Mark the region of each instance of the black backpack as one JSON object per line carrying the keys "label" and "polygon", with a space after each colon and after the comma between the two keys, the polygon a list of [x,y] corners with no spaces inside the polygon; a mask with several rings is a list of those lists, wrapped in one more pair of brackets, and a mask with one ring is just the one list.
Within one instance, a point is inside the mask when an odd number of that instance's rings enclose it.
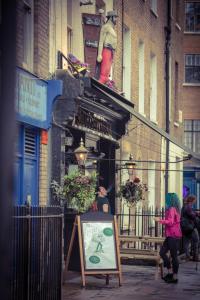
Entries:
{"label": "black backpack", "polygon": [[194,221],[188,217],[185,211],[185,209],[183,206],[181,213],[181,217],[180,224],[182,232],[184,235],[188,235],[192,233],[195,227]]}

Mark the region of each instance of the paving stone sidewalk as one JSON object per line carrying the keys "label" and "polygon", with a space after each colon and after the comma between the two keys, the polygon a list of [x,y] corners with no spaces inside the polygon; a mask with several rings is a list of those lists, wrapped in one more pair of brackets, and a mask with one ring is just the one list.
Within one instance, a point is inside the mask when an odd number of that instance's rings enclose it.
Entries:
{"label": "paving stone sidewalk", "polygon": [[200,300],[200,261],[197,272],[195,267],[197,263],[193,262],[185,262],[180,265],[179,278],[178,284],[167,284],[160,278],[155,281],[155,267],[149,266],[122,265],[122,270],[123,282],[121,287],[118,286],[118,279],[116,276],[112,276],[109,285],[106,286],[104,279],[99,279],[94,277],[86,276],[86,288],[81,288],[81,278],[79,273],[69,272],[63,288],[63,296],[62,300],[96,300],[100,299],[119,300],[160,300],[164,299],[177,300]]}

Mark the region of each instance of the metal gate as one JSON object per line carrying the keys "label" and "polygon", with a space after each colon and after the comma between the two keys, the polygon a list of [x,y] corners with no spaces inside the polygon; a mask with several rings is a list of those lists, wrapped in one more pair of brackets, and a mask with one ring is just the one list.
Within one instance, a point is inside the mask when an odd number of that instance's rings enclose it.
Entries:
{"label": "metal gate", "polygon": [[12,253],[11,276],[11,300],[61,300],[61,284],[62,262],[62,253],[63,221],[63,210],[59,207],[31,207],[19,206],[14,208],[12,227]]}

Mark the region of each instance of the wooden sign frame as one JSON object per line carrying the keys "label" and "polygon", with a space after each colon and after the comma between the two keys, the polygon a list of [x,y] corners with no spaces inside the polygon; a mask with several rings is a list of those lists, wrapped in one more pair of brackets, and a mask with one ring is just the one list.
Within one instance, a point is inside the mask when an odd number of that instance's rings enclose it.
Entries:
{"label": "wooden sign frame", "polygon": [[[81,215],[81,216],[77,215],[74,223],[68,252],[65,267],[64,276],[68,270],[69,263],[75,237],[76,231],[78,231],[79,252],[80,256],[81,275],[82,281],[82,286],[85,287],[86,283],[86,276],[93,275],[105,275],[106,284],[109,284],[109,275],[113,274],[118,276],[119,282],[119,286],[121,286],[122,282],[120,255],[119,247],[118,230],[117,224],[116,217],[108,214],[97,212],[92,212]],[[109,241],[109,235],[112,240],[111,241],[112,250],[116,252],[114,254],[115,258],[111,263],[111,268],[101,267],[98,269],[94,263],[94,268],[91,264],[88,268],[86,260],[87,251],[85,247],[84,232],[84,225],[91,225],[92,230],[95,226],[95,222],[97,227],[101,225],[104,227],[106,223],[107,224],[112,224],[113,233],[110,228],[104,228],[103,232],[105,234],[107,229],[107,235]],[[105,258],[105,254],[103,253],[103,254]],[[92,256],[97,258],[97,256]]]}

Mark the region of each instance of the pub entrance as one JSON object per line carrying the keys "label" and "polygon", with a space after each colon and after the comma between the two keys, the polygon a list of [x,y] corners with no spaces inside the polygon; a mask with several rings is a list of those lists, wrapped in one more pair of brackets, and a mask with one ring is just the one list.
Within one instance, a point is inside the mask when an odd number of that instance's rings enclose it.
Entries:
{"label": "pub entrance", "polygon": [[70,127],[69,129],[74,139],[73,145],[65,145],[65,173],[69,173],[78,170],[78,166],[74,155],[72,154],[77,147],[79,146],[81,138],[83,139],[85,146],[89,152],[88,155],[88,159],[85,166],[85,174],[89,174],[95,171],[98,176],[98,186],[103,186],[107,189],[109,189],[109,200],[111,207],[111,211],[114,215],[115,211],[115,152],[118,144],[104,138],[100,137],[93,133],[93,134]]}

